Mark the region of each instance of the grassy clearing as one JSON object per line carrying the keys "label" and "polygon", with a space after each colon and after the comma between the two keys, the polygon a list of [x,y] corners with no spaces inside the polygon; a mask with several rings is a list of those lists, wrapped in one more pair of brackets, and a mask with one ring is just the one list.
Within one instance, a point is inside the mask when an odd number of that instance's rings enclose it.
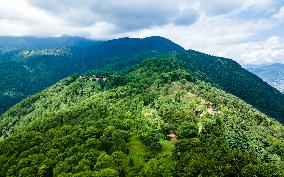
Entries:
{"label": "grassy clearing", "polygon": [[133,159],[133,166],[137,168],[138,168],[144,165],[145,161],[145,156],[147,152],[146,147],[140,140],[138,136],[132,136],[128,144],[129,152],[129,160],[132,159]]}
{"label": "grassy clearing", "polygon": [[170,156],[171,158],[173,150],[175,146],[175,143],[171,141],[165,140],[160,140],[160,142],[162,146],[162,151],[158,153],[158,157],[161,157]]}

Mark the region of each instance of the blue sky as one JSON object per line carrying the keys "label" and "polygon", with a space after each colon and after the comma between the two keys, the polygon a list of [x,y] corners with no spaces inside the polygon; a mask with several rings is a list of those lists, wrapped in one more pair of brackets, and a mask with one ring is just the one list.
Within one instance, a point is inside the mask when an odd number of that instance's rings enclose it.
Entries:
{"label": "blue sky", "polygon": [[0,35],[20,36],[24,35],[35,36],[59,36],[63,34],[82,36],[94,39],[109,39],[123,37],[127,36],[132,37],[143,37],[157,35],[166,37],[188,49],[193,49],[212,54],[231,58],[242,64],[284,63],[284,0],[169,0],[62,0],[0,0]]}

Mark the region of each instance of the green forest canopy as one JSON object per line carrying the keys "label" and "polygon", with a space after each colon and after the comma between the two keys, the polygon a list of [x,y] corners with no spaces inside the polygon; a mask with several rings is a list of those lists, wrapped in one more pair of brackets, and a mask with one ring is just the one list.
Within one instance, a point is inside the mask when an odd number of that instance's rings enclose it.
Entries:
{"label": "green forest canopy", "polygon": [[[150,57],[159,56],[161,53],[173,51],[177,52],[176,58],[184,63],[185,69],[189,72],[195,73],[200,79],[211,83],[249,103],[262,112],[276,119],[283,123],[284,111],[284,95],[254,75],[242,68],[239,64],[232,60],[213,56],[191,50],[186,51],[180,46],[167,39],[160,37],[150,37],[142,39],[125,38],[96,43],[92,46],[55,49],[49,50],[13,51],[0,56],[0,114],[21,100],[42,90],[62,79],[76,73],[83,73],[95,69],[102,69],[113,72],[123,70],[133,66]],[[29,53],[24,55],[25,52]]]}
{"label": "green forest canopy", "polygon": [[[108,81],[92,81],[79,79],[78,75],[71,76],[63,80],[43,91],[19,103],[4,114],[0,123],[1,134],[0,149],[0,176],[148,176],[274,176],[284,176],[284,162],[284,127],[279,123],[263,114],[237,97],[223,91],[209,82],[205,82],[201,75],[188,71],[188,65],[177,58],[180,56],[176,52],[155,57],[125,71],[103,73],[96,71],[85,74],[108,75]],[[178,137],[176,142],[169,138],[170,133]]]}

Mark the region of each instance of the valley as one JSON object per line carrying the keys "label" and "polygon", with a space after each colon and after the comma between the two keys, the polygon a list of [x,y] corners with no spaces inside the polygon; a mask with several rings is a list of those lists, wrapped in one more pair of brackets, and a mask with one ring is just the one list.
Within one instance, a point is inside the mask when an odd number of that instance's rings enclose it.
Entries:
{"label": "valley", "polygon": [[283,93],[284,93],[284,64],[276,64],[278,63],[270,65],[252,66],[248,66],[246,67],[247,69],[261,78],[272,86],[274,87]]}

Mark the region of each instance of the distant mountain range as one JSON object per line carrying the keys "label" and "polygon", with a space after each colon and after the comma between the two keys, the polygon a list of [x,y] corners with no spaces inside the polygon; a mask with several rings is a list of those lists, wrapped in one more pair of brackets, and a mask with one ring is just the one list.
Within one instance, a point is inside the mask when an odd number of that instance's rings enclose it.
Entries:
{"label": "distant mountain range", "polygon": [[96,41],[79,37],[63,35],[64,36],[58,37],[25,37],[27,36],[22,37],[2,36],[0,36],[0,51],[23,50],[33,50],[50,49],[64,47],[85,47],[93,45],[99,42],[100,41]]}
{"label": "distant mountain range", "polygon": [[276,64],[266,65],[255,65],[245,66],[246,69],[255,74],[274,87],[283,93],[284,93],[284,64],[274,63]]}
{"label": "distant mountain range", "polygon": [[[2,40],[3,46],[11,49],[0,52],[0,113],[6,110],[19,101],[45,88],[70,75],[77,73],[82,73],[92,69],[98,69],[103,66],[109,68],[109,70],[118,70],[139,63],[144,57],[154,55],[161,52],[166,52],[175,50],[180,51],[184,49],[178,45],[166,39],[158,37],[154,37],[142,39],[135,39],[125,38],[101,42],[86,40],[82,38],[75,37],[47,38],[33,38],[27,37],[19,38],[7,37],[6,42]],[[56,47],[66,45],[62,47],[49,49],[51,47]]]}
{"label": "distant mountain range", "polygon": [[[188,70],[195,73],[205,80],[242,99],[261,111],[283,122],[284,122],[284,99],[281,93],[254,75],[244,69],[236,62],[230,59],[212,56],[192,50],[186,50],[169,40],[162,37],[150,37],[142,39],[134,38],[124,38],[99,42],[86,40],[89,45],[83,46],[79,43],[72,47],[65,46],[60,48],[27,50],[27,49],[4,52],[0,55],[0,106],[0,112],[4,112],[19,101],[45,88],[70,75],[83,73],[90,70],[117,71],[123,70],[139,63],[149,57],[154,57],[162,53],[175,51],[179,60],[184,62]],[[63,37],[55,40],[62,39],[64,42],[66,37]],[[45,37],[41,43],[45,43]],[[84,39],[74,38],[79,39],[85,41]]]}

